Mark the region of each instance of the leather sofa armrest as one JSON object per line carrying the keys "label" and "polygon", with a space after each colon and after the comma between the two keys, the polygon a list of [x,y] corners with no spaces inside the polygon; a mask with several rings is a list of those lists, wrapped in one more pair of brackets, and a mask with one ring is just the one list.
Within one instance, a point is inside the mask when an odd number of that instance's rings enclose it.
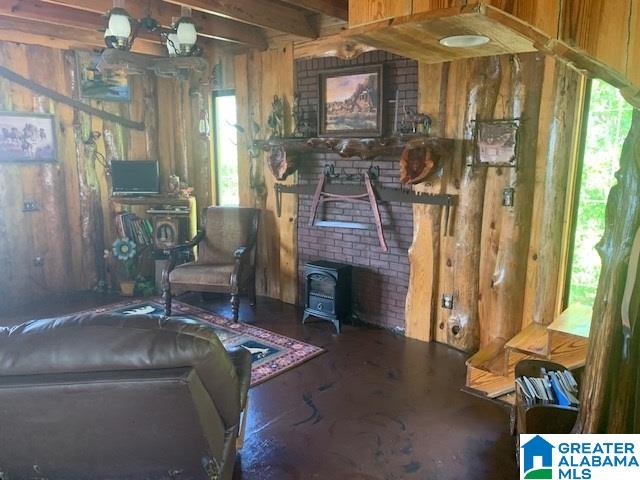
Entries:
{"label": "leather sofa armrest", "polygon": [[246,407],[248,390],[251,382],[251,366],[252,360],[250,352],[241,347],[237,347],[226,350],[236,370],[238,377],[240,388],[241,411]]}

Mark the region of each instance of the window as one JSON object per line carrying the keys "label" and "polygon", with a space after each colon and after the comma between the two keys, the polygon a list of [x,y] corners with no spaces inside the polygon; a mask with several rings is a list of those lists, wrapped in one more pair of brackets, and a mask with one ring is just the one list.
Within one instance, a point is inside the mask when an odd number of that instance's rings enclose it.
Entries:
{"label": "window", "polygon": [[602,81],[593,80],[589,97],[589,104],[584,151],[578,173],[577,197],[577,205],[575,210],[573,243],[569,263],[568,292],[567,305],[580,304],[591,307],[595,298],[601,266],[600,258],[595,248],[602,237],[604,231],[606,202],[609,191],[615,183],[614,173],[617,171],[623,143],[631,124],[632,107],[622,98],[617,89]]}
{"label": "window", "polygon": [[217,92],[214,97],[214,124],[215,164],[217,204],[222,205],[237,206],[239,202],[239,188],[237,142],[237,131],[235,126],[237,122],[236,99],[234,92]]}

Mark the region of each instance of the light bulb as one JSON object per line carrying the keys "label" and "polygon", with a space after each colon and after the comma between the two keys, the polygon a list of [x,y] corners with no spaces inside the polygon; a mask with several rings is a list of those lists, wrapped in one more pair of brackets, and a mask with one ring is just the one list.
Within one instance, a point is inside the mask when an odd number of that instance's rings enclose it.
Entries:
{"label": "light bulb", "polygon": [[181,52],[186,53],[190,53],[197,40],[197,30],[192,20],[187,17],[182,17],[177,23],[176,28],[176,32]]}
{"label": "light bulb", "polygon": [[129,14],[123,9],[118,8],[114,8],[111,12],[109,17],[108,28],[112,35],[121,38],[128,38],[131,34],[132,31]]}

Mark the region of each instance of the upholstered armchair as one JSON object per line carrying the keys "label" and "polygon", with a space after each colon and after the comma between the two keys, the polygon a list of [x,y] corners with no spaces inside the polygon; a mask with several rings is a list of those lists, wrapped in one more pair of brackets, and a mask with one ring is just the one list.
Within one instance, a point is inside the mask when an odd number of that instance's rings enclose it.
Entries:
{"label": "upholstered armchair", "polygon": [[[163,295],[167,317],[171,315],[172,296],[188,291],[230,293],[233,321],[238,322],[240,294],[248,293],[251,306],[255,306],[256,299],[255,284],[255,275],[256,241],[260,215],[260,210],[252,208],[232,207],[208,207],[204,213],[202,228],[192,240],[186,243],[169,248],[164,252],[169,255],[169,261],[163,273]],[[176,260],[178,252],[195,248],[197,246],[197,260],[176,266]]]}

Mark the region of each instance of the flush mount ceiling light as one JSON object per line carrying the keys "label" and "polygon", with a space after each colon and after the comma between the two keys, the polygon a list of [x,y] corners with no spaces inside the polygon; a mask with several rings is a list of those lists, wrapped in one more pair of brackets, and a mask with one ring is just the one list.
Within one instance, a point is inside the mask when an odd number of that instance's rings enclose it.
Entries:
{"label": "flush mount ceiling light", "polygon": [[439,43],[445,46],[453,48],[463,48],[474,47],[486,44],[490,42],[490,38],[486,36],[482,35],[458,35],[448,36],[443,38],[439,40]]}

